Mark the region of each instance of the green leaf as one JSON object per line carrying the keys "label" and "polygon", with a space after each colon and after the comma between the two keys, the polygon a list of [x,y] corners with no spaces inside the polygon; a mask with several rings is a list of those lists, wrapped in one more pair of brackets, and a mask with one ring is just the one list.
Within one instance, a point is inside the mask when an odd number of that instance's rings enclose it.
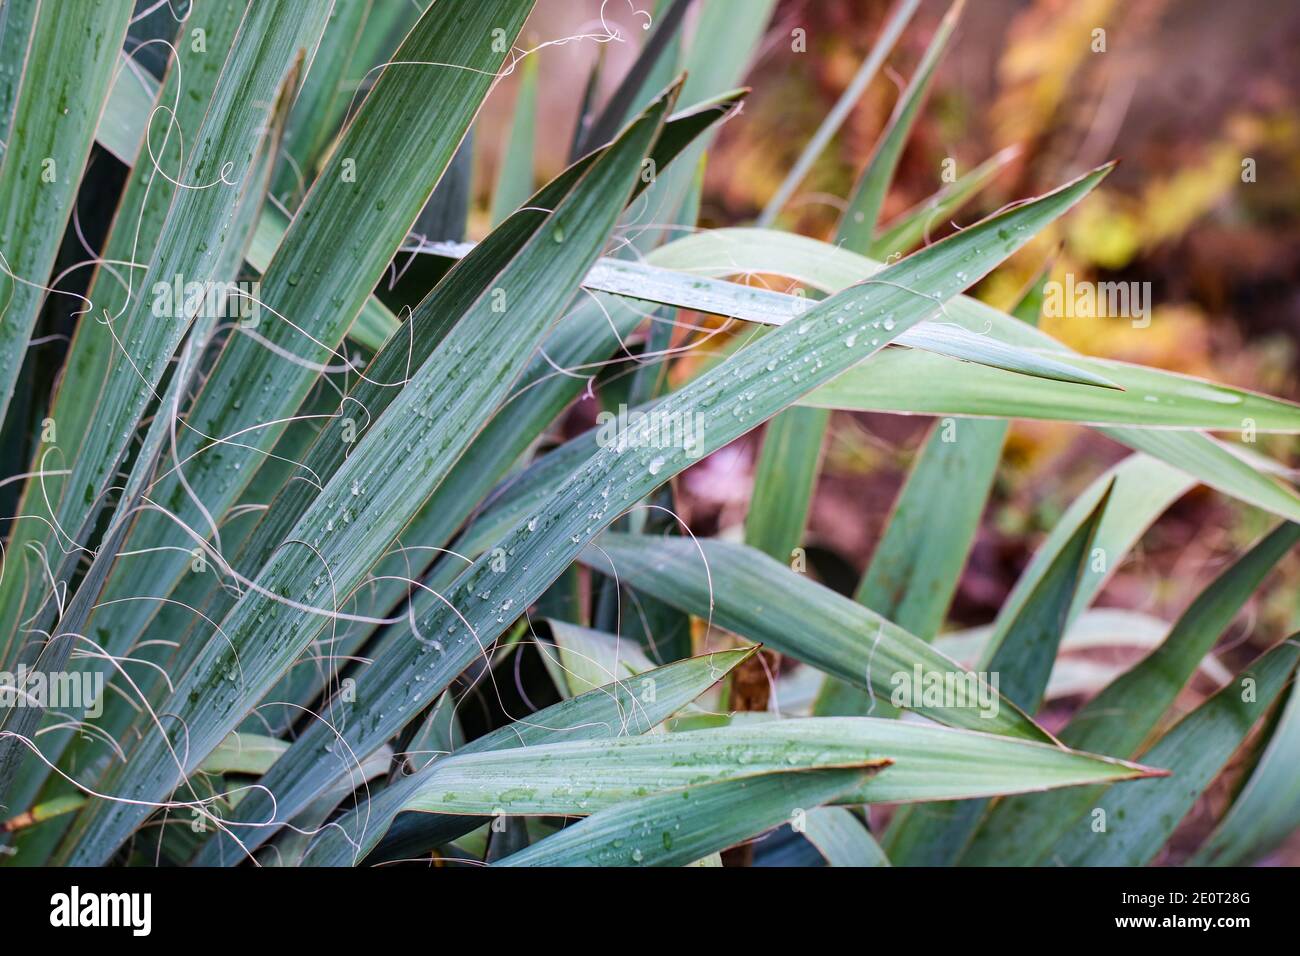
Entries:
{"label": "green leaf", "polygon": [[[1075,375],[1029,378],[914,351],[888,350],[861,364],[801,400],[801,405],[927,414],[1049,419],[1158,428],[1240,430],[1248,416],[1259,430],[1291,433],[1300,428],[1300,405],[1167,372],[1079,355],[1043,332],[971,297],[959,296],[945,303],[942,322],[993,343],[1016,347],[1037,358],[1056,358]],[[735,275],[780,275],[823,291],[835,292],[880,272],[881,264],[835,245],[792,234],[756,229],[717,229],[678,239],[648,257],[655,266],[687,272],[701,279]],[[752,313],[789,314],[778,293],[751,288],[745,307]],[[1160,433],[1170,448],[1201,449],[1206,440],[1188,435]],[[1112,386],[1104,389],[1063,384],[1061,379]],[[735,309],[719,313],[760,321]]]}
{"label": "green leaf", "polygon": [[764,208],[758,219],[759,226],[769,226],[794,193],[818,157],[855,106],[896,43],[919,5],[919,0],[900,0],[874,43],[870,52],[842,94],[803,150],[793,167]]}
{"label": "green leaf", "polygon": [[[1173,769],[1171,777],[1142,781],[1132,787],[1110,789],[1098,800],[1092,813],[1075,821],[1047,853],[1046,861],[1060,866],[1143,866],[1150,862],[1249,732],[1291,680],[1300,654],[1300,645],[1292,638],[1261,656],[1238,677],[1180,721],[1143,755],[1145,762]],[[1105,830],[1097,829],[1100,820],[1105,821]]]}
{"label": "green leaf", "polygon": [[263,846],[257,855],[258,864],[279,867],[300,866],[315,834],[320,831],[339,803],[361,787],[364,798],[372,792],[368,782],[388,775],[393,761],[392,748],[385,746],[361,762],[361,766],[326,790],[287,827],[280,831],[274,841]]}
{"label": "green leaf", "polygon": [[[937,423],[928,436],[895,503],[889,522],[855,595],[855,599],[926,640],[932,639],[943,622],[987,498],[1001,451],[1006,424],[999,422],[962,421]],[[933,505],[941,499],[946,505],[940,509]]]}
{"label": "green leaf", "polygon": [[[618,681],[561,702],[468,744],[459,754],[530,747],[549,742],[588,739],[605,739],[625,734],[645,734],[708,689],[754,651],[750,649],[719,652],[676,662],[644,674],[650,685]],[[401,779],[365,806],[355,809],[317,837],[306,859],[310,865],[350,865],[374,847],[393,823],[393,834],[384,847],[390,856],[402,857],[424,852],[441,842],[447,842],[477,826],[480,821],[461,817],[398,816],[407,800],[437,768],[437,761]],[[649,699],[642,699],[646,685],[655,688]]]}
{"label": "green leaf", "polygon": [[[647,89],[652,95],[664,86],[674,72],[680,28],[692,0],[669,0],[661,16],[657,9],[652,31],[637,57],[603,107],[580,137],[575,150],[579,156],[613,139],[622,125],[631,120],[647,100],[644,95]],[[656,73],[661,81],[656,85],[653,81]]]}
{"label": "green leaf", "polygon": [[[335,139],[320,145],[315,173],[327,164],[331,150],[339,141],[338,137],[358,111],[362,102],[378,84],[385,71],[378,68],[397,59],[397,52],[420,17],[429,11],[432,4],[446,0],[418,0],[408,3],[389,3],[382,0],[372,0],[348,63],[338,76],[334,95],[324,106],[320,120],[320,128]],[[512,17],[501,25],[508,38],[514,37],[509,24],[514,21]]]}
{"label": "green leaf", "polygon": [[[654,303],[701,311],[768,325],[785,325],[803,314],[808,306],[807,298],[690,275],[685,272],[660,268],[650,264],[669,257],[675,264],[681,257],[675,243],[650,253],[645,263],[602,258],[582,281],[585,288]],[[1032,350],[980,335],[950,323],[922,322],[895,337],[892,343],[1009,371],[1090,386],[1118,388],[1112,381],[1091,371],[1085,371],[1044,350]],[[438,243],[426,248],[431,252],[457,260],[476,247],[471,243]],[[1011,320],[1001,313],[995,313],[1004,321]],[[866,361],[877,361],[876,355]]]}
{"label": "green leaf", "polygon": [[942,20],[906,88],[902,93],[889,122],[850,197],[836,238],[850,249],[864,252],[870,249],[882,208],[905,144],[924,101],[935,70],[944,52],[964,6],[964,0],[956,0]]}
{"label": "green leaf", "polygon": [[[303,459],[302,470],[314,480],[288,485],[250,538],[238,563],[251,573],[268,561],[315,497],[315,486],[328,482],[345,463],[358,436],[366,431],[349,422],[351,409],[364,409],[371,419],[381,416],[401,393],[390,384],[409,378],[408,368],[422,367],[442,344],[457,319],[489,298],[492,313],[519,307],[518,301],[512,307],[509,293],[518,287],[509,285],[511,260],[531,245],[533,257],[538,255],[538,237],[551,221],[538,210],[554,210],[553,217],[571,215],[615,170],[621,172],[629,162],[639,161],[638,141],[629,134],[618,141],[615,148],[589,155],[538,192],[527,205],[465,259],[415,307],[405,334],[386,343],[337,409],[338,425],[330,425]],[[419,520],[410,532],[422,531]]]}
{"label": "green leaf", "polygon": [[1280,718],[1257,765],[1229,810],[1192,860],[1192,865],[1213,866],[1236,866],[1251,863],[1280,846],[1300,825],[1300,781],[1294,771],[1300,749],[1300,691],[1294,683]]}
{"label": "green leaf", "polygon": [[759,459],[755,470],[753,490],[745,522],[745,538],[748,543],[778,561],[789,561],[793,549],[801,543],[815,485],[829,412],[820,409],[792,408],[775,417],[766,427]]}
{"label": "green leaf", "polygon": [[859,788],[870,771],[850,769],[771,773],[655,794],[606,808],[528,848],[496,862],[496,866],[681,866],[777,827],[802,812]]}
{"label": "green leaf", "polygon": [[[1049,350],[1025,349],[1026,357],[1062,359],[1079,374],[1100,377],[1118,387],[1101,389],[1045,377],[1031,379],[988,365],[958,364],[945,356],[916,351],[884,353],[878,361],[880,379],[892,384],[887,388],[855,369],[810,396],[804,403],[818,407],[919,414],[1071,421],[1091,425],[1122,425],[1124,438],[1115,437],[1130,447],[1156,454],[1144,441],[1160,440],[1171,449],[1158,455],[1167,458],[1178,448],[1200,448],[1206,445],[1177,430],[1152,437],[1160,429],[1240,430],[1245,419],[1254,417],[1259,430],[1286,433],[1300,431],[1300,408],[1286,401],[1166,371]],[[1205,466],[1197,476],[1209,483],[1214,467],[1243,471],[1245,466],[1219,463]]]}
{"label": "green leaf", "polygon": [[868,248],[867,253],[871,258],[883,261],[893,256],[906,253],[926,238],[933,227],[940,225],[994,179],[998,173],[1020,154],[1019,146],[1011,146],[1000,151],[988,160],[961,176],[954,182],[946,184],[930,197],[897,217],[881,229]]}
{"label": "green leaf", "polygon": [[411,737],[405,748],[406,762],[413,771],[417,771],[439,756],[450,753],[465,746],[464,736],[457,713],[457,702],[451,692],[445,692],[430,709],[423,723]]}
{"label": "green leaf", "polygon": [[566,697],[576,696],[606,684],[629,678],[654,668],[654,664],[635,642],[617,635],[579,626],[553,618],[548,620],[555,642],[555,651],[544,644],[539,644],[539,650],[561,694]]}
{"label": "green leaf", "polygon": [[888,701],[903,674],[910,680],[916,667],[928,676],[959,675],[976,683],[982,707],[972,699],[938,706],[915,702],[911,709],[943,724],[1044,741],[1052,738],[997,692],[923,641],[874,612],[747,547],[712,539],[605,534],[581,557],[584,562],[605,573],[616,572],[620,579],[696,616],[864,688],[868,687]]}
{"label": "green leaf", "polygon": [[1103,428],[1102,433],[1129,447],[1166,462],[1223,493],[1292,521],[1300,521],[1300,497],[1290,487],[1280,484],[1221,444],[1205,436],[1199,436],[1200,441],[1188,441],[1179,433],[1129,428]]}
{"label": "green leaf", "polygon": [[1041,576],[1036,575],[1032,588],[1014,616],[997,626],[990,644],[984,650],[980,668],[1000,674],[1009,697],[1031,714],[1040,707],[1060,640],[1068,625],[1072,609],[1088,567],[1105,558],[1094,549],[1113,488],[1113,483],[1107,486],[1091,512],[1059,550],[1054,549],[1050,562]]}
{"label": "green leaf", "polygon": [[[75,635],[86,631],[85,622],[106,571],[118,557],[121,532],[136,511],[163,445],[168,441],[179,393],[189,380],[184,354],[147,432],[142,439],[129,479],[119,492],[118,509],[77,592],[63,609],[55,633]],[[164,92],[185,104],[176,114],[179,129],[150,143],[163,159],[179,162],[186,123],[197,129],[212,89],[220,77],[222,63],[245,13],[242,7],[234,3],[204,4],[205,18],[190,19],[182,28],[205,33],[206,42],[199,50],[184,46],[197,59],[184,71],[185,89]],[[286,80],[268,118],[247,178],[249,185],[230,214],[226,229],[231,238],[213,272],[234,277],[268,187],[271,164],[279,145],[291,89]],[[19,773],[10,797],[20,805],[33,801],[48,772],[48,761],[58,760],[69,742],[75,740],[77,749],[98,750],[99,759],[115,759],[101,742],[119,737],[126,729],[117,715],[133,706],[120,694],[109,694],[97,735],[80,734],[56,715],[41,732],[42,760],[30,757]],[[119,210],[117,220],[124,227],[110,236],[110,247],[117,241],[117,254],[124,258],[146,251],[158,233],[145,231],[146,212],[153,212],[155,225],[160,222],[172,194],[144,176],[130,181],[124,203],[145,203],[147,209],[134,216]],[[83,657],[82,669],[104,672],[107,680],[115,676],[108,655],[128,655],[132,663],[148,667],[159,641],[128,645],[133,635],[99,633],[98,653]],[[86,322],[79,329],[69,364],[84,370],[87,363],[115,356],[118,348],[101,324]],[[190,355],[210,338],[222,310],[206,308],[194,319],[187,347]],[[91,407],[102,371],[65,385],[80,392],[87,408]],[[52,641],[42,652],[39,665],[50,670],[60,669],[63,650]],[[62,759],[65,770],[88,771],[94,764],[75,753]],[[166,673],[148,669],[137,686],[163,681]],[[60,776],[49,780],[56,792],[72,786]],[[125,287],[116,299],[125,306]],[[174,73],[179,78],[183,72],[177,64]]]}
{"label": "green leaf", "polygon": [[[151,74],[135,65],[126,55],[121,54],[108,97],[95,130],[95,141],[120,161],[130,166],[135,163],[139,154],[145,132],[145,127],[157,97],[159,83]],[[228,7],[223,11],[215,11],[219,14],[230,12]],[[214,66],[219,69],[221,65],[218,61]],[[191,11],[192,16],[200,11]]]}
{"label": "green leaf", "polygon": [[[998,691],[1030,715],[1038,712],[1086,566],[1095,559],[1092,547],[1113,486],[1108,486],[1086,520],[1074,532],[1064,546],[1053,554],[1051,562],[1013,618],[997,629],[982,655],[977,671],[989,675]],[[948,865],[960,854],[986,808],[982,800],[958,803],[904,808],[891,822],[885,845],[892,860],[901,865]]]}
{"label": "green leaf", "polygon": [[[689,285],[676,275],[662,276],[663,270],[636,270],[636,263],[624,263],[611,259],[602,259],[584,281],[586,287],[597,291],[606,286],[625,296],[646,284],[674,290],[671,294],[678,297],[685,296],[684,306],[706,310],[720,300],[710,295],[712,286],[692,293]],[[739,104],[747,91],[735,90],[696,104],[670,117],[652,158],[658,167],[666,166],[676,154],[712,124],[725,119]],[[353,342],[373,351],[378,350],[401,327],[398,318],[375,296],[371,295],[348,333]],[[261,271],[267,267],[288,226],[288,219],[274,207],[268,207],[263,212],[248,258],[250,264]],[[474,243],[434,242],[420,249],[424,254],[453,259],[464,258],[474,247]],[[736,294],[734,285],[728,284],[721,301],[730,301]]]}
{"label": "green leaf", "polygon": [[457,755],[440,762],[405,806],[423,812],[586,815],[648,793],[781,771],[859,766],[888,759],[894,763],[841,799],[850,804],[986,795],[1147,776],[1150,769],[1038,743],[999,736],[875,718],[807,718],[765,721],[728,727],[603,740],[544,744],[525,749]]}
{"label": "green leaf", "polygon": [[[4,418],[24,359],[30,336],[74,201],[83,168],[89,154],[99,113],[109,92],[110,75],[126,32],[131,9],[124,3],[98,4],[73,16],[56,4],[44,3],[36,9],[21,3],[6,18],[5,52],[12,54],[26,32],[21,59],[6,60],[5,69],[10,75],[22,71],[16,90],[6,80],[4,111],[7,140],[0,169],[0,302],[4,302],[0,334],[0,423]],[[57,101],[50,96],[53,90],[63,91]]]}
{"label": "green leaf", "polygon": [[841,807],[820,807],[807,813],[804,835],[832,867],[886,867],[891,865],[884,852],[863,823],[851,812]]}
{"label": "green leaf", "polygon": [[533,176],[537,113],[537,58],[531,57],[523,61],[509,138],[501,157],[492,199],[491,220],[494,226],[502,222],[534,193]]}
{"label": "green leaf", "polygon": [[263,735],[236,732],[231,734],[199,764],[199,771],[212,774],[239,773],[260,775],[265,773],[289,746],[286,741]]}
{"label": "green leaf", "polygon": [[[9,0],[0,9],[0,62],[7,64],[20,64],[26,56],[34,22],[40,5],[39,0]],[[20,82],[23,76],[21,69],[6,69],[0,76],[0,151],[8,144]]]}
{"label": "green leaf", "polygon": [[337,131],[338,115],[330,106],[340,94],[340,76],[359,46],[363,35],[363,28],[375,0],[335,0],[319,44],[309,57],[306,76],[293,106],[285,132],[282,151],[270,192],[289,208],[295,208],[314,180],[318,161],[324,148]]}
{"label": "green leaf", "polygon": [[[1212,647],[1276,563],[1300,540],[1300,526],[1284,523],[1260,541],[1196,597],[1154,651],[1116,679],[1074,715],[1060,735],[1068,746],[1128,757],[1134,756]],[[1099,792],[1081,789],[1066,798],[1056,795],[1003,801],[995,807],[978,832],[960,862],[971,865],[1039,863],[1053,841],[1096,802]]]}

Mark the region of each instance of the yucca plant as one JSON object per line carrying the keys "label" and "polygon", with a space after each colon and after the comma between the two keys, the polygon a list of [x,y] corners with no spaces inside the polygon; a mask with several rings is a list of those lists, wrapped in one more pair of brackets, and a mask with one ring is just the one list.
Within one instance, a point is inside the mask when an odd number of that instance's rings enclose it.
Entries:
{"label": "yucca plant", "polygon": [[[669,865],[717,862],[721,851],[783,826],[762,852],[840,864],[1148,863],[1255,725],[1266,728],[1252,776],[1200,855],[1207,863],[1249,860],[1300,824],[1300,804],[1282,770],[1295,756],[1296,703],[1281,706],[1300,648],[1280,642],[1171,727],[1175,698],[1262,580],[1300,536],[1300,503],[1281,465],[1209,432],[1298,432],[1300,408],[1279,399],[1073,352],[1036,328],[1040,289],[1009,314],[962,294],[1090,193],[1107,166],[929,244],[927,229],[981,190],[1006,157],[994,157],[895,222],[878,221],[899,155],[961,8],[941,24],[853,193],[835,244],[769,228],[801,177],[908,24],[917,2],[901,2],[853,84],[756,227],[693,231],[706,144],[746,95],[739,89],[774,0],[661,2],[635,63],[603,104],[588,93],[568,168],[534,192],[537,55],[518,39],[533,1],[194,0],[178,23],[171,7],[104,0],[71,17],[53,2],[6,0],[3,10],[0,387],[8,508],[0,607],[0,780],[6,864],[360,865],[431,857],[509,865]],[[1035,721],[1060,654],[1120,559],[1173,501],[1199,482],[1283,521],[1209,587],[1143,660],[1108,683],[1056,736]],[[940,634],[1013,417],[1084,423],[1132,449],[1061,516],[989,631]],[[797,560],[830,408],[938,416],[853,598],[815,582]],[[766,430],[744,537],[697,538],[674,517],[673,479],[706,456],[760,427]],[[520,93],[483,240],[465,243],[470,129],[495,81],[518,71]],[[817,691],[781,716],[762,707],[774,651],[816,678]],[[590,395],[608,414],[565,441],[569,409]],[[73,214],[92,199],[113,210],[89,238]],[[868,827],[870,804],[900,805],[883,834]],[[44,358],[63,326],[72,332],[58,372]],[[726,336],[686,315],[724,317]]]}

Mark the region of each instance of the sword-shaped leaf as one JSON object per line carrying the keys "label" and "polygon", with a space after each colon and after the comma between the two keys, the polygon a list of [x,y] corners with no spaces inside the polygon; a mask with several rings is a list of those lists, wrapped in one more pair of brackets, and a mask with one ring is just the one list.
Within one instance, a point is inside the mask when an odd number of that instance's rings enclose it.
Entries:
{"label": "sword-shaped leaf", "polygon": [[946,725],[1046,741],[1052,738],[997,691],[925,642],[872,611],[746,546],[717,540],[605,533],[581,558],[588,564],[685,611],[875,693],[887,701],[899,686],[901,674],[910,682],[918,669],[924,680],[969,682],[970,697],[934,705],[921,700],[909,702],[910,709]]}
{"label": "sword-shaped leaf", "polygon": [[1110,788],[1097,800],[1092,811],[1075,820],[1043,857],[1047,864],[1074,866],[1143,866],[1150,862],[1249,732],[1292,679],[1300,653],[1300,644],[1293,638],[1261,656],[1232,681],[1180,721],[1143,755],[1143,760],[1171,768],[1173,774],[1160,780],[1142,781],[1132,788]]}
{"label": "sword-shaped leaf", "polygon": [[1020,148],[1013,146],[1002,150],[978,166],[960,176],[955,182],[947,184],[930,197],[882,227],[871,243],[867,254],[872,258],[882,261],[910,250],[927,236],[930,229],[943,225],[945,220],[985,187],[1004,168],[1019,155]]}
{"label": "sword-shaped leaf", "polygon": [[340,94],[340,76],[359,46],[367,18],[373,6],[373,0],[335,0],[319,44],[306,65],[306,76],[293,105],[285,131],[282,151],[272,180],[271,193],[289,208],[295,208],[312,183],[321,151],[337,130],[332,123],[338,119],[329,106]]}
{"label": "sword-shaped leaf", "polygon": [[768,721],[718,728],[602,740],[544,744],[529,748],[457,755],[440,762],[406,803],[404,809],[420,812],[517,815],[590,814],[641,795],[708,782],[744,778],[760,773],[859,766],[891,760],[889,767],[844,795],[842,802],[852,804],[981,796],[1152,776],[1162,771],[1032,741],[878,718],[806,718]]}
{"label": "sword-shaped leaf", "polygon": [[804,835],[817,849],[832,867],[874,867],[891,865],[884,852],[863,823],[847,809],[832,806],[819,808],[808,813],[805,824]]}
{"label": "sword-shaped leaf", "polygon": [[[89,152],[131,12],[128,3],[102,3],[73,14],[53,2],[35,6],[21,1],[5,11],[5,53],[16,58],[5,60],[2,112],[5,147],[0,167],[0,323],[0,421],[4,420],[57,253]],[[49,94],[55,90],[62,91],[57,100]]]}
{"label": "sword-shaped leaf", "polygon": [[[548,742],[606,738],[645,733],[691,702],[754,652],[752,648],[686,659],[649,671],[636,681],[619,680],[556,704],[476,740],[457,752],[462,754],[513,748],[528,748]],[[437,816],[426,814],[399,816],[405,804],[434,770],[436,762],[398,781],[364,806],[352,811],[318,836],[305,860],[310,865],[349,865],[365,856],[393,826],[382,848],[388,855],[400,857],[422,853],[473,829],[480,821],[462,816]]]}
{"label": "sword-shaped leaf", "polygon": [[[983,651],[977,671],[997,681],[996,688],[1029,714],[1038,713],[1073,605],[1084,578],[1085,568],[1096,560],[1093,545],[1112,490],[1108,486],[1091,513],[1053,558],[1012,621],[995,631],[992,641]],[[986,808],[982,800],[903,808],[891,822],[885,841],[890,858],[900,865],[948,865],[961,853]]]}
{"label": "sword-shaped leaf", "polygon": [[619,804],[599,812],[523,850],[495,862],[495,866],[682,866],[779,826],[860,787],[868,775],[888,767],[883,762],[875,767],[774,773],[669,791]]}
{"label": "sword-shaped leaf", "polygon": [[[590,165],[566,200],[551,211],[523,211],[520,215],[543,218],[543,224],[506,262],[497,262],[489,245],[481,257],[466,258],[445,282],[475,286],[479,268],[487,268],[492,279],[465,303],[427,361],[407,373],[403,386],[304,510],[299,512],[293,494],[274,503],[264,520],[274,522],[282,500],[291,509],[287,545],[275,551],[176,684],[175,692],[163,708],[189,728],[184,758],[178,758],[169,739],[150,727],[125,763],[113,769],[107,784],[151,801],[161,798],[180,782],[176,774],[204,757],[268,690],[323,627],[336,616],[339,603],[361,585],[369,568],[382,556],[502,400],[552,321],[574,294],[582,275],[600,252],[639,176],[641,158],[648,153],[677,94],[675,88],[650,107],[602,158]],[[76,843],[73,859],[101,858],[111,852],[140,820],[147,805],[98,803],[77,821],[88,830]],[[371,365],[371,372],[385,367],[383,352]],[[499,290],[513,305],[501,310]],[[316,443],[334,442],[327,432]]]}
{"label": "sword-shaped leaf", "polygon": [[[91,321],[111,321],[113,346],[100,381],[76,378],[76,387],[58,392],[51,414],[58,423],[70,473],[28,497],[42,506],[13,529],[10,545],[20,555],[41,548],[54,555],[69,549],[50,524],[79,545],[88,537],[108,486],[131,449],[131,438],[148,405],[159,397],[156,390],[179,343],[208,297],[183,296],[181,302],[159,292],[174,286],[229,281],[234,277],[216,272],[227,267],[229,247],[243,240],[230,227],[239,199],[257,185],[255,164],[284,75],[302,48],[315,45],[326,0],[298,0],[283,4],[251,6],[242,20],[194,140],[188,143],[184,168],[166,175],[191,188],[177,188],[158,233],[147,268],[132,273],[132,295],[115,314],[91,313]],[[47,586],[44,578],[12,573],[0,581],[0,635],[8,636],[35,611]],[[76,568],[56,571],[56,580],[68,580]],[[97,400],[86,402],[87,389]]]}
{"label": "sword-shaped leaf", "polygon": [[[1136,753],[1214,644],[1275,565],[1300,539],[1300,525],[1288,523],[1278,527],[1254,546],[1196,597],[1154,651],[1112,682],[1076,713],[1060,734],[1068,746],[1128,757]],[[989,814],[960,860],[965,865],[1001,865],[1040,862],[1053,841],[1097,800],[1097,791],[1081,790],[1064,799],[1059,795],[1001,801]]]}
{"label": "sword-shaped leaf", "polygon": [[851,250],[866,252],[870,248],[887,192],[892,181],[905,144],[924,101],[935,71],[963,9],[964,0],[956,0],[940,23],[912,77],[899,99],[891,118],[849,199],[837,236]]}
{"label": "sword-shaped leaf", "polygon": [[[520,76],[510,135],[501,158],[492,200],[491,218],[494,225],[501,223],[534,193],[534,161],[537,115],[537,58],[530,58],[524,61]],[[580,155],[592,150],[583,150]]]}

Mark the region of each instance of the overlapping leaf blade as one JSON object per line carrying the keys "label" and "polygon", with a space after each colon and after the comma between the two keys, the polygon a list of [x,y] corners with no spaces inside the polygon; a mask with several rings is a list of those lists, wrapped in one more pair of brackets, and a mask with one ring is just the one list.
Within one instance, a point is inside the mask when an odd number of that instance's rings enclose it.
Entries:
{"label": "overlapping leaf blade", "polygon": [[[187,417],[191,427],[181,431],[176,457],[184,463],[184,482],[175,474],[164,475],[152,497],[176,516],[145,514],[128,544],[133,550],[151,549],[107,585],[106,600],[145,594],[163,598],[188,567],[186,554],[196,546],[189,528],[209,532],[203,511],[222,516],[245,488],[306,396],[393,255],[455,151],[506,53],[493,49],[492,29],[502,29],[512,38],[532,5],[530,0],[512,0],[495,10],[464,0],[436,0],[423,15],[397,56],[405,64],[387,68],[363,102],[294,218],[262,277],[259,297],[264,305],[256,336],[240,334],[228,342]],[[97,616],[96,625],[112,632],[141,633],[156,607],[140,601],[115,604]],[[434,71],[443,108],[430,112],[428,77],[418,63],[453,64]]]}
{"label": "overlapping leaf blade", "polygon": [[[53,4],[33,5],[21,2],[6,10],[4,53],[16,59],[7,61],[2,110],[6,146],[0,166],[0,301],[4,303],[0,334],[0,422],[4,419],[64,229],[70,217],[82,169],[89,154],[95,127],[109,90],[110,79],[131,13],[126,4],[98,4],[80,16],[70,16]],[[50,96],[50,90],[62,91],[57,101]]]}
{"label": "overlapping leaf blade", "polygon": [[[197,319],[202,303],[187,297],[169,321],[157,314],[156,287],[177,281],[205,283],[229,278],[216,273],[230,264],[229,248],[240,242],[231,227],[241,196],[259,186],[256,164],[266,132],[267,111],[275,105],[286,66],[300,46],[314,44],[319,28],[317,14],[324,11],[315,0],[275,7],[261,6],[245,15],[180,178],[186,184],[208,183],[208,188],[179,189],[163,221],[153,256],[121,318],[115,317],[114,352],[98,402],[79,406],[75,393],[69,398],[62,391],[53,411],[70,446],[76,446],[68,478],[60,480],[58,492],[42,492],[41,501],[56,499],[51,522],[38,515],[19,522],[10,541],[26,550],[57,549],[73,554],[56,572],[57,580],[68,580],[74,571],[79,546],[89,535],[101,496],[130,449],[130,438],[168,366],[168,360],[189,325]],[[44,582],[15,572],[0,580],[0,631],[16,632],[27,611],[39,607]],[[48,631],[56,607],[50,600],[36,626]],[[18,741],[11,739],[0,745],[0,751],[12,753]],[[56,524],[71,540],[71,547],[54,534]],[[39,645],[26,651],[31,657],[42,651]],[[176,390],[183,378],[168,386]],[[47,665],[58,669],[57,658]]]}
{"label": "overlapping leaf blade", "polygon": [[[1134,755],[1194,672],[1198,664],[1280,558],[1300,540],[1300,526],[1286,523],[1271,532],[1197,596],[1155,651],[1112,682],[1077,713],[1060,733],[1066,745],[1127,757]],[[965,865],[987,865],[1041,862],[1051,842],[1097,801],[1097,791],[1081,790],[1063,799],[1059,795],[1002,801],[991,811],[960,860]]]}
{"label": "overlapping leaf blade", "polygon": [[[783,566],[752,548],[711,539],[604,534],[582,558],[592,566],[609,574],[611,567],[622,580],[692,614],[865,688],[888,700],[900,673],[910,677],[918,666],[924,675],[966,674],[958,664],[878,614]],[[969,701],[935,707],[919,701],[912,706],[917,712],[944,724],[1038,740],[1051,738],[1005,698],[991,715]]]}
{"label": "overlapping leaf blade", "polygon": [[[704,692],[753,652],[749,650],[719,652],[666,665],[645,674],[648,685],[620,680],[558,703],[475,741],[458,751],[462,754],[534,745],[564,740],[607,738],[629,733],[645,733]],[[311,865],[348,865],[366,856],[394,823],[393,832],[383,848],[391,856],[407,856],[425,852],[441,842],[448,842],[478,824],[462,817],[438,818],[427,815],[403,818],[398,816],[408,799],[435,770],[431,762],[420,771],[402,779],[365,806],[351,812],[315,840],[305,862]],[[646,686],[654,687],[653,700],[641,700],[637,693]]]}
{"label": "overlapping leaf blade", "polygon": [[[177,683],[168,708],[190,726],[186,761],[178,761],[158,732],[147,733],[117,777],[128,791],[162,796],[176,784],[177,764],[201,758],[262,696],[335,613],[334,608],[357,587],[482,426],[522,370],[547,326],[573,295],[582,274],[598,254],[638,177],[640,159],[649,149],[675,96],[675,90],[650,108],[603,159],[591,165],[573,193],[552,212],[523,211],[544,221],[514,256],[490,271],[492,286],[478,287],[430,356],[407,380],[303,512],[291,506],[288,545],[274,553]],[[81,821],[95,836],[80,841],[75,851],[78,858],[113,849],[140,817],[140,809],[100,805]],[[478,259],[462,261],[457,273],[474,289]],[[514,296],[515,307],[500,310],[494,288]],[[382,353],[372,364],[371,371],[384,369]],[[323,434],[316,447],[333,438]]]}
{"label": "overlapping leaf blade", "polygon": [[[1090,514],[1055,555],[1012,621],[995,631],[992,641],[984,650],[977,670],[998,681],[998,690],[1031,715],[1038,711],[1087,565],[1094,560],[1093,545],[1112,490],[1108,487]],[[886,837],[886,850],[897,864],[909,865],[947,865],[958,856],[969,839],[986,807],[978,800],[956,803],[904,808],[892,822]]]}
{"label": "overlapping leaf blade", "polygon": [[1111,788],[1096,803],[1096,811],[1074,821],[1049,850],[1044,860],[1055,865],[1090,866],[1141,866],[1149,863],[1248,733],[1292,679],[1300,656],[1300,645],[1292,639],[1261,656],[1238,677],[1178,723],[1144,754],[1143,759],[1173,768],[1175,772],[1167,778],[1139,782],[1133,789]]}
{"label": "overlapping leaf blade", "polygon": [[650,792],[777,771],[862,766],[865,761],[892,760],[892,765],[842,797],[846,804],[983,796],[1074,785],[1097,780],[1131,780],[1152,774],[1151,769],[1030,741],[877,718],[806,718],[607,740],[544,744],[530,748],[457,755],[442,761],[405,805],[408,810],[438,813],[588,814]]}
{"label": "overlapping leaf blade", "polygon": [[[693,460],[683,449],[636,448],[640,435],[626,431],[582,465],[538,514],[516,526],[497,546],[509,558],[503,570],[489,557],[479,559],[442,593],[417,592],[410,612],[392,628],[385,650],[369,668],[367,679],[382,687],[398,688],[408,709],[421,707],[443,691],[578,555],[585,544],[632,502],[640,499]],[[865,338],[858,349],[844,348],[836,314],[867,315],[869,310],[894,311],[899,318],[895,334],[926,317],[959,286],[953,273],[963,267],[978,275],[991,268],[1035,231],[1081,198],[1108,171],[1105,167],[1031,203],[974,227],[893,267],[883,281],[862,284],[811,311],[803,323],[776,330],[729,363],[695,381],[663,402],[667,413],[704,415],[702,454],[714,450],[871,351]],[[276,767],[295,767],[287,787],[275,790],[282,806],[293,807],[320,787],[315,774],[329,766],[320,749],[334,739],[342,749],[359,755],[370,752],[405,723],[402,713],[382,694],[373,700],[329,701],[343,740],[319,722],[310,726]],[[444,650],[431,654],[418,635],[438,640]],[[813,351],[823,357],[821,369],[811,367]]]}
{"label": "overlapping leaf blade", "polygon": [[752,778],[725,781],[661,793],[615,805],[496,863],[500,866],[680,866],[767,831],[819,805],[842,796],[860,787],[869,771],[848,769],[765,774]]}
{"label": "overlapping leaf blade", "polygon": [[890,862],[863,822],[847,809],[832,806],[818,808],[807,814],[804,835],[817,849],[831,866],[856,867],[890,866]]}

